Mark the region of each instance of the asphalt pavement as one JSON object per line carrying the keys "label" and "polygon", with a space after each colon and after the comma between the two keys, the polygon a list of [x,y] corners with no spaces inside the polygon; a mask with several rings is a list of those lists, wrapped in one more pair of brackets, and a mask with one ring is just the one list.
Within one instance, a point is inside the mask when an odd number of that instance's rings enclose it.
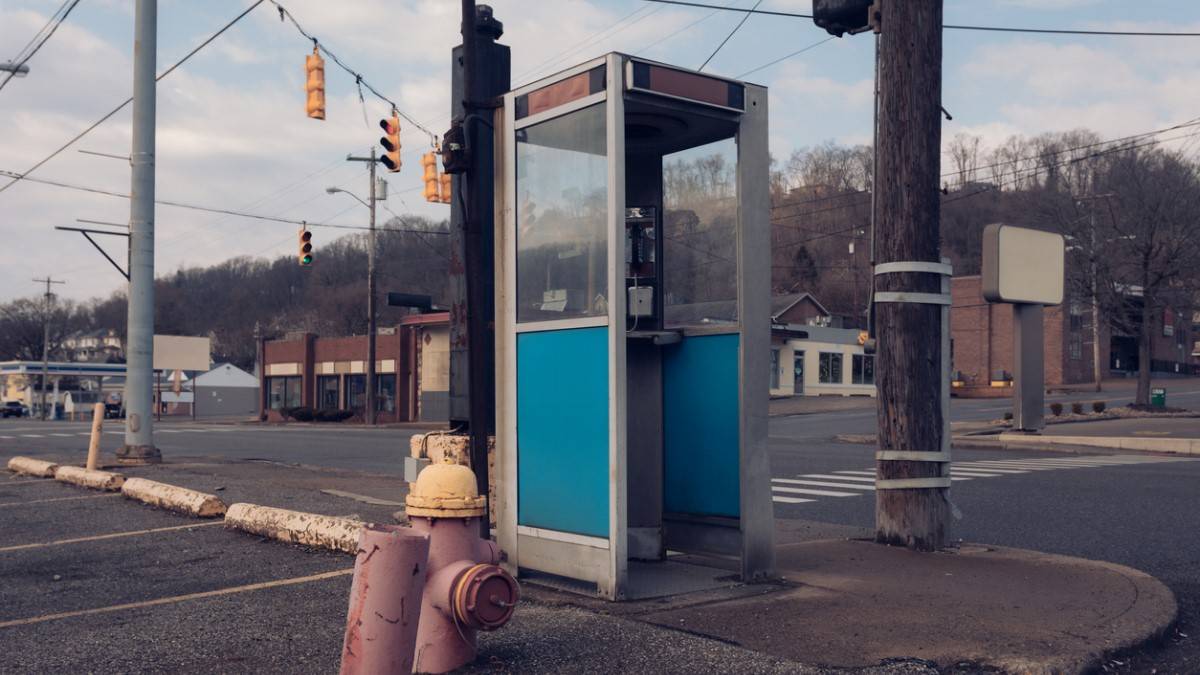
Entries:
{"label": "asphalt pavement", "polygon": [[[335,665],[349,576],[320,577],[350,567],[348,558],[267,542],[216,527],[186,527],[197,522],[112,498],[72,499],[87,494],[63,485],[8,480],[0,485],[0,547],[91,537],[123,531],[174,529],[114,539],[0,552],[0,576],[13,581],[0,590],[0,623],[133,604],[129,609],[7,626],[0,671],[90,670],[108,672],[147,669],[186,670],[327,672]],[[1084,454],[955,449],[955,478],[950,496],[961,517],[951,526],[954,538],[1102,560],[1131,566],[1157,576],[1176,593],[1180,607],[1180,630],[1161,647],[1125,657],[1120,667],[1132,672],[1200,672],[1200,638],[1200,620],[1200,489],[1200,460],[1100,452]],[[393,509],[320,492],[326,488],[401,501],[398,478],[413,430],[348,427],[220,425],[167,422],[158,427],[157,443],[171,464],[139,471],[168,471],[181,484],[201,489],[221,487],[233,498],[250,501],[287,492],[294,508],[385,520]],[[776,517],[807,539],[842,532],[869,533],[875,517],[872,490],[845,486],[870,485],[874,447],[832,442],[833,434],[873,432],[873,409],[771,419],[771,456],[776,493],[795,501],[776,502]],[[16,454],[83,460],[88,424],[25,420],[0,421],[0,458]],[[646,644],[687,644],[713,656],[712,666],[753,653],[649,632]],[[990,415],[1003,401],[954,401],[955,418]],[[251,592],[237,591],[142,608],[135,603],[253,585],[273,584]],[[495,634],[492,665],[499,669],[506,647],[518,634]],[[769,660],[754,661],[756,671],[797,670],[796,664]],[[103,447],[110,451],[121,442],[119,428],[110,428]],[[75,643],[73,650],[45,650],[47,643]],[[1189,406],[1191,394],[1179,392],[1171,404]],[[290,472],[282,483],[278,473],[255,473],[284,466]],[[579,616],[580,631],[601,631]],[[605,630],[648,631],[639,625]],[[631,653],[623,663],[640,664]]]}

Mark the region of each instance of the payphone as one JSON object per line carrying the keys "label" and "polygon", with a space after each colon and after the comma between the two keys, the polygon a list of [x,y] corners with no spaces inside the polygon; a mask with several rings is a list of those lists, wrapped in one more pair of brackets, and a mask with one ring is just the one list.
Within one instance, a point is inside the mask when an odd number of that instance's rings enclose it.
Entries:
{"label": "payphone", "polygon": [[[607,599],[646,597],[670,588],[696,590],[725,583],[732,559],[742,580],[760,580],[774,573],[773,518],[766,436],[770,338],[769,157],[767,146],[767,91],[763,87],[615,53],[579,65],[507,93],[496,119],[498,205],[496,312],[497,363],[496,529],[510,572],[586,582]],[[669,552],[695,553],[710,563],[685,565]]]}

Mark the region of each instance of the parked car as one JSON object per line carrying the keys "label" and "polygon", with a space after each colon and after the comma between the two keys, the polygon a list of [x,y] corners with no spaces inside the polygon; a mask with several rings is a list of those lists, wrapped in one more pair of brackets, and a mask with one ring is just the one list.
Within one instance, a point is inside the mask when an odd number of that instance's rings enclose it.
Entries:
{"label": "parked car", "polygon": [[104,414],[106,419],[121,419],[125,417],[125,410],[121,393],[117,392],[113,392],[106,397],[105,402],[105,412]]}
{"label": "parked car", "polygon": [[0,409],[0,417],[6,418],[13,417],[23,417],[28,416],[29,410],[20,401],[7,401]]}

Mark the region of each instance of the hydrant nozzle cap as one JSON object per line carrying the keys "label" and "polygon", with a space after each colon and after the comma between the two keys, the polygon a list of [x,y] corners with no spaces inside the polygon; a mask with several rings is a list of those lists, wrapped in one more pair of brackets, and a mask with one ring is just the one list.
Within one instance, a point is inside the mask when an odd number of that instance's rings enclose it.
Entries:
{"label": "hydrant nozzle cap", "polygon": [[475,517],[484,515],[486,498],[478,495],[475,473],[468,467],[455,463],[447,458],[422,470],[406,499],[406,511],[408,516],[443,518]]}

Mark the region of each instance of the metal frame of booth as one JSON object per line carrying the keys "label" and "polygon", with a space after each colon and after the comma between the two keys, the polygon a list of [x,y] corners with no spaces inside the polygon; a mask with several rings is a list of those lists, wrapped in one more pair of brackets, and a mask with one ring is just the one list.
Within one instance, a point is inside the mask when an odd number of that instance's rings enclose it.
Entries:
{"label": "metal frame of booth", "polygon": [[[730,485],[724,497],[732,506],[730,514],[662,513],[659,546],[665,549],[735,558],[742,579],[754,582],[774,574],[773,511],[766,440],[770,319],[769,179],[767,89],[613,52],[507,93],[495,115],[496,155],[496,267],[497,431],[495,494],[497,536],[512,572],[537,571],[596,584],[597,595],[615,600],[627,597],[630,586],[630,541],[640,533],[629,527],[630,491],[626,281],[626,104],[637,100],[676,110],[680,116],[720,115],[736,144],[736,321],[679,329],[685,345],[706,345],[711,353],[731,354],[725,368],[730,406],[724,432],[736,425],[735,448],[715,448],[726,460],[721,466],[696,466]],[[518,321],[518,140],[525,129],[592,106],[604,106],[605,291],[595,297],[584,295],[584,307],[598,316]],[[646,72],[647,64],[666,79],[676,76],[719,90],[722,81],[743,94],[742,110],[642,86],[635,86],[634,67]],[[563,521],[586,502],[591,507],[584,526],[545,527],[522,511],[562,509]],[[519,441],[537,427],[537,446],[526,440],[524,465]],[[704,365],[708,352],[693,350],[687,363]],[[575,396],[565,408],[555,398]],[[575,300],[563,295],[563,307]]]}

